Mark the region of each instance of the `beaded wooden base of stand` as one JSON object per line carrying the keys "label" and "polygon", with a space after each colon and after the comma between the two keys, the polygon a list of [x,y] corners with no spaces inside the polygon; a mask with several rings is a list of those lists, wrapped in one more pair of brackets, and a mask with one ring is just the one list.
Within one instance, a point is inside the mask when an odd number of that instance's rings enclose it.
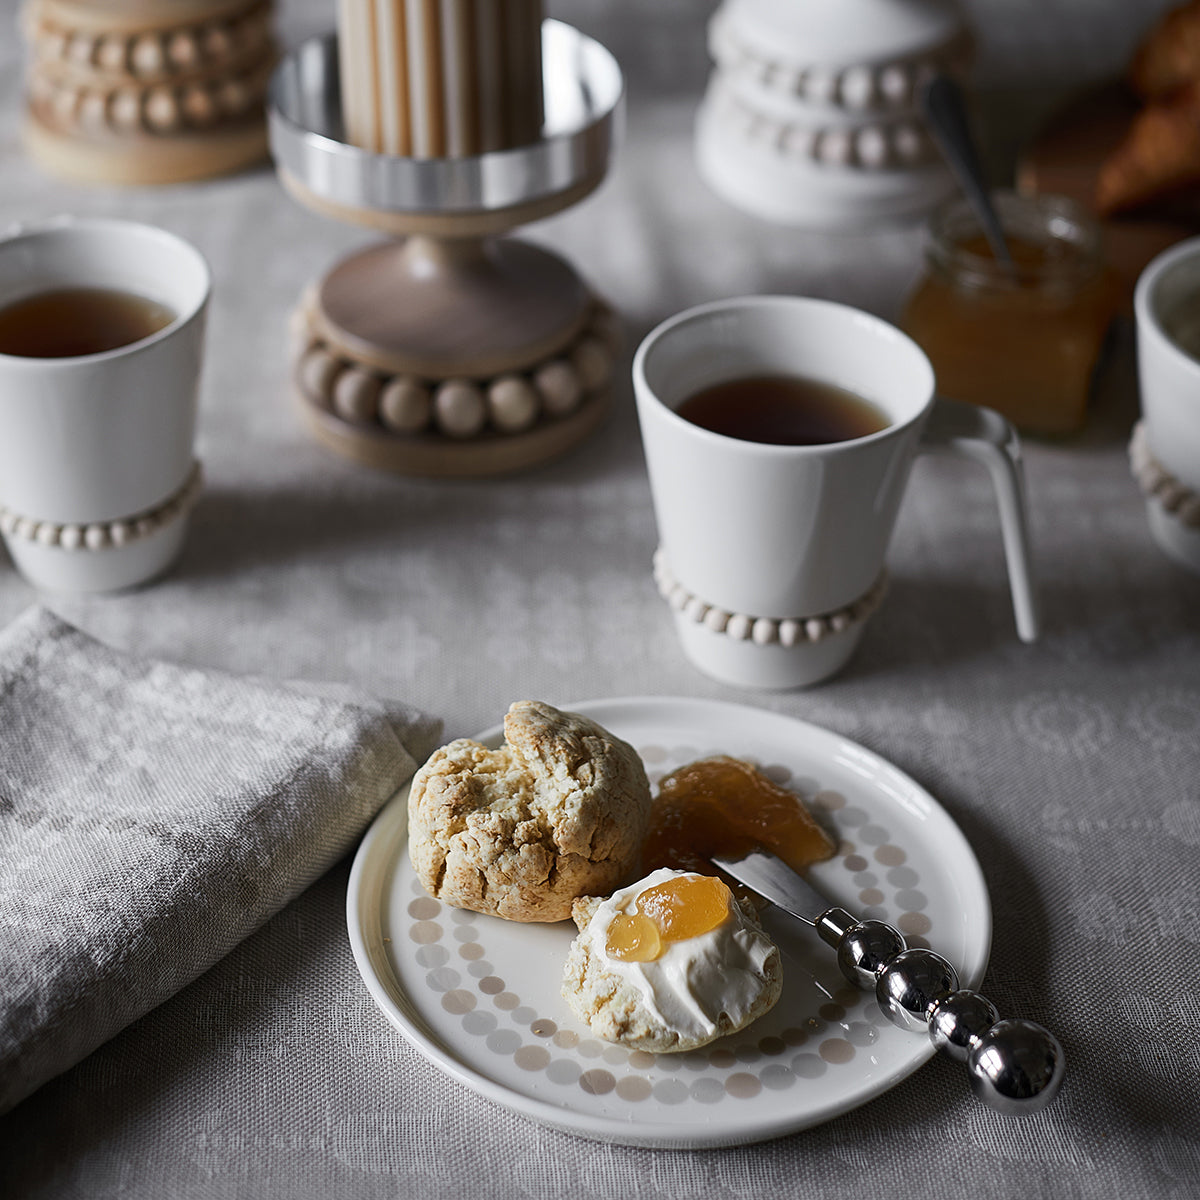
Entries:
{"label": "beaded wooden base of stand", "polygon": [[562,454],[591,434],[608,413],[613,367],[620,340],[618,320],[557,257],[514,240],[491,244],[485,260],[464,239],[442,285],[414,281],[395,268],[418,258],[435,274],[443,268],[429,262],[457,252],[443,243],[414,238],[400,244],[374,248],[339,265],[304,297],[295,315],[295,387],[309,426],[325,445],[356,462],[404,474],[431,477],[474,477],[518,471]]}
{"label": "beaded wooden base of stand", "polygon": [[266,157],[267,143],[263,101],[276,53],[271,33],[271,0],[185,0],[168,6],[148,0],[119,0],[102,6],[79,0],[28,0],[21,25],[30,50],[24,137],[31,156],[53,174],[79,181],[131,185],[189,181],[235,171]]}

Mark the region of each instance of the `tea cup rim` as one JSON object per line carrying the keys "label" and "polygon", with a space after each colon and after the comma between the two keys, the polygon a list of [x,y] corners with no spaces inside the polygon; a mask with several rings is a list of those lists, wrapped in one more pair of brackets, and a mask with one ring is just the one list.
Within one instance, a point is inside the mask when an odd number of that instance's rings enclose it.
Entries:
{"label": "tea cup rim", "polygon": [[[893,324],[883,318],[852,305],[822,298],[784,294],[758,294],[708,301],[682,310],[663,320],[645,335],[634,354],[631,370],[636,390],[651,399],[673,424],[702,439],[772,456],[808,457],[852,453],[864,446],[896,437],[926,417],[934,404],[937,394],[935,374],[927,355],[914,340]],[[886,412],[887,424],[871,433],[837,441],[813,444],[781,444],[752,441],[713,431],[688,420],[658,395],[646,376],[646,360],[663,338],[683,326],[706,318],[716,313],[755,308],[793,309],[799,311],[834,311],[859,321],[914,350],[928,373],[927,397],[920,408],[908,416],[897,418]]]}
{"label": "tea cup rim", "polygon": [[[51,236],[60,232],[88,231],[92,232],[117,231],[129,235],[150,237],[190,256],[198,270],[201,282],[196,298],[178,311],[168,324],[146,336],[108,350],[88,354],[45,357],[0,353],[0,360],[7,368],[23,364],[38,371],[63,370],[82,365],[90,365],[141,352],[174,334],[204,311],[211,297],[213,285],[212,271],[203,253],[186,238],[154,224],[125,218],[87,215],[58,214],[52,216],[14,223],[0,232],[0,254],[13,243],[36,237]],[[73,285],[64,279],[59,287],[92,286],[84,283]],[[47,289],[39,289],[28,294],[34,296]],[[19,303],[23,297],[2,304]]]}
{"label": "tea cup rim", "polygon": [[1159,253],[1142,271],[1135,286],[1133,299],[1135,319],[1139,330],[1158,347],[1166,350],[1170,357],[1200,378],[1200,362],[1186,351],[1168,334],[1155,307],[1155,293],[1164,276],[1180,263],[1192,259],[1198,260],[1197,292],[1200,297],[1200,234],[1176,243]]}

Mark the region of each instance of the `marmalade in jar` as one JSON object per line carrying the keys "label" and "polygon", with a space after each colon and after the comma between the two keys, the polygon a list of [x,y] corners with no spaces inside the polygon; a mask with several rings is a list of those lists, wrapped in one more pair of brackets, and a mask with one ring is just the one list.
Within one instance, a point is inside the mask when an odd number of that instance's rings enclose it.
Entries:
{"label": "marmalade in jar", "polygon": [[717,870],[709,859],[712,854],[738,855],[759,847],[772,851],[798,871],[835,853],[835,842],[808,812],[800,798],[744,761],[723,755],[682,766],[662,780],[651,814],[650,828],[643,846],[643,864],[646,872],[662,867],[711,875]]}
{"label": "marmalade in jar", "polygon": [[931,359],[940,395],[997,409],[1025,433],[1062,434],[1078,430],[1084,422],[1093,374],[1120,298],[1115,275],[1102,261],[1099,227],[1080,207],[1063,197],[1022,197],[1003,192],[994,197],[1014,266],[997,260],[966,202],[956,201],[934,214],[928,233],[925,274],[907,302],[901,325]]}

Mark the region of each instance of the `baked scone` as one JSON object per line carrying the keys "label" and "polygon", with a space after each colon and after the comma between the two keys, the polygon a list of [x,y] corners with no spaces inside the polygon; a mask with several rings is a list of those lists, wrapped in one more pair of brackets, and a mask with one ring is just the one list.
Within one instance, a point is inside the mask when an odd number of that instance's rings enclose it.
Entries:
{"label": "baked scone", "polygon": [[1200,182],[1200,80],[1182,88],[1165,100],[1147,105],[1135,117],[1126,135],[1101,166],[1096,182],[1095,205],[1098,212],[1105,216],[1137,208],[1167,197],[1183,188]]}
{"label": "baked scone", "polygon": [[583,894],[607,894],[626,880],[636,866],[651,807],[650,787],[641,760],[633,748],[588,718],[540,702],[522,701],[512,703],[504,720],[505,743],[494,751],[470,739],[459,739],[439,749],[415,774],[409,797],[409,858],[426,890],[449,905],[524,922],[554,922],[570,918],[572,901]]}
{"label": "baked scone", "polygon": [[1187,83],[1200,77],[1200,0],[1189,0],[1168,12],[1151,28],[1137,48],[1127,71],[1127,80],[1134,91],[1146,100],[1161,99]]}
{"label": "baked scone", "polygon": [[742,903],[717,878],[662,868],[606,899],[589,896],[576,901],[572,914],[580,931],[567,954],[561,993],[576,1016],[598,1037],[634,1049],[658,1053],[689,1051],[747,1026],[772,1008],[782,991],[782,967],[778,949],[761,928],[751,905]]}

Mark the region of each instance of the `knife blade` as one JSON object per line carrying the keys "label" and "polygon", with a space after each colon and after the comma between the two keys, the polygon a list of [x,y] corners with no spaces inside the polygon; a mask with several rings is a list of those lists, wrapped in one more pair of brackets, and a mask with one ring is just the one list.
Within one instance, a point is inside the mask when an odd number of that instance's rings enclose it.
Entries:
{"label": "knife blade", "polygon": [[1042,1111],[1057,1094],[1065,1073],[1065,1054],[1059,1041],[1046,1028],[1024,1019],[1000,1019],[998,1010],[984,995],[961,987],[951,962],[927,948],[908,948],[902,933],[885,922],[859,919],[824,896],[812,883],[771,852],[759,848],[740,855],[713,855],[711,861],[722,871],[784,911],[815,929],[822,940],[835,949],[842,974],[857,987],[873,991],[881,1008],[891,1022],[904,1030],[927,1033],[935,1047],[950,1057],[966,1063],[971,1086],[976,1096],[1004,1115],[1023,1116]]}
{"label": "knife blade", "polygon": [[761,849],[753,849],[741,856],[713,855],[710,860],[718,867],[750,889],[798,919],[813,927],[818,927],[823,916],[837,907],[809,883],[807,879],[774,854]]}

